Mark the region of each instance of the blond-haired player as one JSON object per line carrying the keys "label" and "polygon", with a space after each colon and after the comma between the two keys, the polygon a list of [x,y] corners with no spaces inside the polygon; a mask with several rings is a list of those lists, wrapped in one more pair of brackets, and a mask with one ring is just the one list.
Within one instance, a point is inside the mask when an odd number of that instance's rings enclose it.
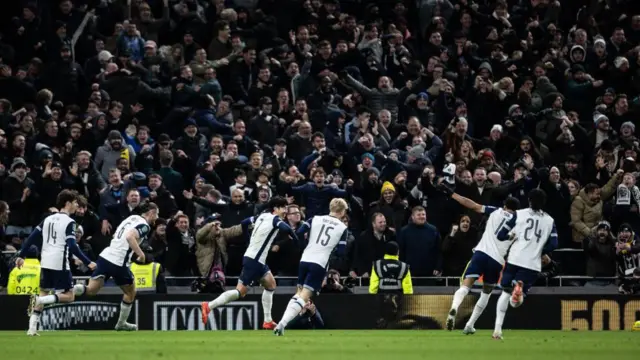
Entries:
{"label": "blond-haired player", "polygon": [[274,334],[282,336],[287,324],[297,316],[309,301],[314,294],[319,292],[326,274],[326,269],[331,255],[336,246],[339,253],[343,253],[346,249],[346,239],[348,235],[347,227],[341,220],[349,209],[345,199],[335,198],[330,203],[330,214],[313,217],[298,230],[298,236],[302,236],[308,229],[309,233],[308,243],[302,255],[299,268],[298,283],[298,288],[297,292],[290,301],[281,320],[274,330]]}

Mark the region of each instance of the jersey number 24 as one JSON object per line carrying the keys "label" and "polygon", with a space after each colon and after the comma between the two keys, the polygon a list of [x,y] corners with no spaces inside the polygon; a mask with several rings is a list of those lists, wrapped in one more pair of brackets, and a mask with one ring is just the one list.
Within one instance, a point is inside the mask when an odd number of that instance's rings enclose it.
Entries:
{"label": "jersey number 24", "polygon": [[537,244],[539,242],[540,242],[542,235],[542,230],[539,229],[539,220],[534,220],[533,218],[529,218],[526,222],[527,226],[524,233],[524,237],[526,241],[531,241],[535,236]]}

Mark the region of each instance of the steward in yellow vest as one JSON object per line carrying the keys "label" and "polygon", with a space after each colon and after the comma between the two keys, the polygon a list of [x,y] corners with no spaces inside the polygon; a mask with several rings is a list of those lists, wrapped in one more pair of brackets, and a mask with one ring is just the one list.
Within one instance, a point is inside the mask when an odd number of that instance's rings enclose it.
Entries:
{"label": "steward in yellow vest", "polygon": [[134,276],[134,280],[136,291],[140,292],[151,291],[156,291],[156,282],[161,268],[161,264],[154,262],[150,262],[152,263],[146,264],[131,263],[130,269]]}
{"label": "steward in yellow vest", "polygon": [[39,295],[40,273],[41,272],[40,263],[37,259],[25,259],[24,265],[19,269],[16,267],[13,268],[9,276],[7,287],[7,293],[10,295],[33,295],[31,294]]}

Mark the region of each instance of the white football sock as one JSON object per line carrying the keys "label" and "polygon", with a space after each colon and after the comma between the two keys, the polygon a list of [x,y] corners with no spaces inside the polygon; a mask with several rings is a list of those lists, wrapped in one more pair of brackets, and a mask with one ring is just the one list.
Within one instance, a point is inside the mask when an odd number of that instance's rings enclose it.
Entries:
{"label": "white football sock", "polygon": [[234,289],[235,290],[230,290],[226,291],[218,296],[217,298],[210,302],[209,301],[209,305],[210,309],[212,309],[222,306],[239,298],[240,298],[240,294],[238,290]]}
{"label": "white football sock", "polygon": [[283,315],[281,320],[278,325],[278,329],[284,329],[288,324],[291,321],[302,311],[306,303],[303,299],[296,296],[294,296],[290,301]]}
{"label": "white football sock", "polygon": [[466,296],[469,292],[470,290],[469,288],[465,286],[461,286],[455,293],[453,299],[451,307],[451,309],[455,309],[457,311],[460,305],[463,301]]}
{"label": "white football sock", "polygon": [[494,332],[498,333],[502,333],[502,327],[506,313],[508,308],[511,295],[508,293],[503,291],[500,296],[497,303],[496,312],[496,318],[495,323]]}
{"label": "white football sock", "polygon": [[79,284],[75,284],[73,288],[73,292],[75,296],[80,296],[86,293],[86,285]]}
{"label": "white football sock", "polygon": [[41,314],[41,312],[37,311],[33,311],[29,319],[29,331],[36,332],[38,329],[39,322]]}
{"label": "white football sock", "polygon": [[481,315],[486,307],[488,302],[491,295],[492,294],[487,294],[483,292],[480,295],[480,297],[477,301],[471,316],[466,325],[466,327],[474,327],[475,323],[477,320]]}
{"label": "white football sock", "polygon": [[37,298],[36,304],[40,305],[44,305],[53,304],[58,302],[58,296],[56,295],[48,295],[44,296],[41,296]]}
{"label": "white football sock", "polygon": [[264,322],[272,322],[273,320],[271,314],[274,290],[272,290],[264,289],[263,293],[262,294],[262,303],[264,315]]}
{"label": "white football sock", "polygon": [[132,306],[132,304],[126,303],[123,300],[120,305],[120,310],[118,322],[117,325],[122,325],[127,322]]}

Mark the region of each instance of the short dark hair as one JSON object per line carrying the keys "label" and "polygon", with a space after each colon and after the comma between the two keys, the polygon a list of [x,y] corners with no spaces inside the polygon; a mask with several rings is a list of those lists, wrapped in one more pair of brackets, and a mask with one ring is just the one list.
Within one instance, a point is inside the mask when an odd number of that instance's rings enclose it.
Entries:
{"label": "short dark hair", "polygon": [[518,210],[520,207],[520,201],[516,198],[512,196],[510,196],[505,200],[504,205],[507,209],[514,211]]}
{"label": "short dark hair", "polygon": [[534,210],[535,211],[541,211],[543,208],[546,202],[546,197],[547,199],[546,193],[541,189],[534,189],[530,191],[528,195],[530,208]]}
{"label": "short dark hair", "polygon": [[592,193],[596,190],[599,189],[599,186],[593,183],[589,183],[584,187],[584,191],[588,194]]}
{"label": "short dark hair", "polygon": [[141,215],[154,210],[158,210],[159,209],[157,205],[155,203],[147,201],[143,201],[135,208],[133,212],[136,214]]}
{"label": "short dark hair", "polygon": [[78,200],[78,196],[79,196],[78,192],[74,190],[69,190],[65,189],[60,192],[57,197],[56,202],[56,206],[59,210],[60,209],[64,208],[67,204],[67,203],[71,203]]}
{"label": "short dark hair", "polygon": [[312,136],[311,141],[312,139],[312,142],[316,140],[316,138],[326,139],[325,138],[325,137],[323,133],[321,132],[315,132]]}
{"label": "short dark hair", "polygon": [[222,32],[225,28],[229,27],[229,22],[228,22],[225,20],[218,20],[214,25],[215,33],[218,34],[221,30]]}
{"label": "short dark hair", "polygon": [[391,242],[387,242],[384,247],[385,251],[385,254],[392,255],[398,255],[399,253],[399,245],[394,241],[389,241]]}
{"label": "short dark hair", "polygon": [[288,204],[287,200],[281,196],[277,196],[273,198],[267,203],[267,208],[272,211],[276,208],[286,208]]}

